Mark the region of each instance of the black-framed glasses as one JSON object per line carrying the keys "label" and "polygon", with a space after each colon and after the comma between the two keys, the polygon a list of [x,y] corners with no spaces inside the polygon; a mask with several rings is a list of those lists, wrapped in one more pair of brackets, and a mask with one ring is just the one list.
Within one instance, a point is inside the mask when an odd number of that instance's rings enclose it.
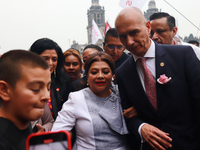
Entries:
{"label": "black-framed glasses", "polygon": [[106,46],[108,46],[109,50],[114,50],[116,46],[116,49],[119,51],[123,51],[124,50],[124,46],[122,45],[117,45],[109,44],[105,43]]}

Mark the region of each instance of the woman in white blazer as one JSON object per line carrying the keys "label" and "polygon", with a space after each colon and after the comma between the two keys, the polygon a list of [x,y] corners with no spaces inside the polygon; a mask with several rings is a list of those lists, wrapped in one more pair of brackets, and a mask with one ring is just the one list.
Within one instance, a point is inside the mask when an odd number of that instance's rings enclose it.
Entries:
{"label": "woman in white blazer", "polygon": [[112,77],[115,70],[114,66],[114,62],[111,57],[107,54],[103,52],[98,52],[93,54],[86,60],[85,65],[85,73],[87,77],[87,80],[89,87],[83,89],[79,91],[70,93],[68,100],[64,103],[62,109],[59,113],[53,126],[52,131],[65,130],[70,131],[75,125],[76,131],[76,141],[73,147],[73,150],[95,149],[110,150],[125,150],[129,149],[125,140],[125,136],[128,132],[126,126],[122,113],[121,103],[117,86],[111,86]]}

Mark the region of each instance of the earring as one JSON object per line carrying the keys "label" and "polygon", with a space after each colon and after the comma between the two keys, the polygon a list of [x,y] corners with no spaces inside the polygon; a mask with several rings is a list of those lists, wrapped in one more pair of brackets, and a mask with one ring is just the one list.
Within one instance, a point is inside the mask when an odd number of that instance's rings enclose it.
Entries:
{"label": "earring", "polygon": [[56,68],[54,71],[54,77],[56,77]]}

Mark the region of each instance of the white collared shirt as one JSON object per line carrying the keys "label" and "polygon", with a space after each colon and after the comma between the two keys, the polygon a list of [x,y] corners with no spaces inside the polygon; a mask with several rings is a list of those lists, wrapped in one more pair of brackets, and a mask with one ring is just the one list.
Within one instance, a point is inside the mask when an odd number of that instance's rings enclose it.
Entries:
{"label": "white collared shirt", "polygon": [[[144,58],[148,57],[148,59],[146,61],[147,68],[150,70],[155,80],[156,75],[155,77],[156,72],[155,74],[156,71],[155,66],[155,44],[151,39],[151,43],[150,47],[144,56]],[[144,81],[144,75],[141,64],[140,65],[137,61],[137,60],[142,57],[139,57],[133,54],[133,57],[136,63],[136,65],[138,73],[139,76],[143,87],[146,92],[145,88]]]}

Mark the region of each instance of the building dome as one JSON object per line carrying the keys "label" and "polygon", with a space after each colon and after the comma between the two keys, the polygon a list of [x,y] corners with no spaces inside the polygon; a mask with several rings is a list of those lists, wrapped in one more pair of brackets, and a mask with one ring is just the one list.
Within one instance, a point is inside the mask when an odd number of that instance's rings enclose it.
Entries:
{"label": "building dome", "polygon": [[156,7],[156,5],[155,0],[150,0],[148,6],[148,8],[146,12],[144,12],[145,19],[148,20],[149,20],[149,17],[153,14],[159,11],[158,10]]}
{"label": "building dome", "polygon": [[99,6],[99,0],[92,0],[92,6]]}
{"label": "building dome", "polygon": [[155,0],[150,0],[148,5],[148,9],[157,9],[156,6]]}

